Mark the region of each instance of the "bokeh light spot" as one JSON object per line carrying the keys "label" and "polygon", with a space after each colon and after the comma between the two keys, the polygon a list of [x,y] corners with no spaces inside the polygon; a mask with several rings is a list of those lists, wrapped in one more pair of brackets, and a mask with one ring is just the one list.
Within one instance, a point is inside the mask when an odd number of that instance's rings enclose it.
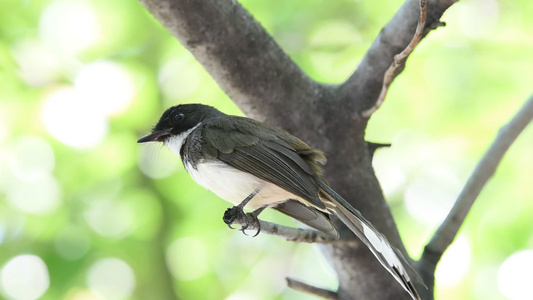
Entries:
{"label": "bokeh light spot", "polygon": [[128,203],[112,200],[95,200],[90,202],[89,207],[85,212],[84,216],[90,228],[98,234],[102,236],[113,238],[122,238],[128,235],[133,231],[135,223],[135,216],[132,208]]}
{"label": "bokeh light spot", "polygon": [[99,61],[82,68],[75,81],[75,86],[76,92],[83,101],[87,102],[87,105],[92,105],[105,116],[109,116],[124,112],[130,105],[135,95],[136,91],[135,85],[127,70],[114,62],[106,61]]}
{"label": "bokeh light spot", "polygon": [[168,149],[162,148],[157,148],[158,145],[156,145],[152,144],[144,146],[140,149],[139,154],[138,161],[138,165],[142,173],[151,178],[158,179],[164,178],[169,176],[178,169],[179,163],[179,157],[174,153]]}
{"label": "bokeh light spot", "polygon": [[440,166],[432,166],[422,171],[407,187],[405,193],[405,202],[407,210],[413,217],[422,222],[430,224],[438,224],[444,219],[456,198],[460,187],[460,183],[454,174],[449,170]]}
{"label": "bokeh light spot", "polygon": [[93,292],[105,298],[103,299],[122,299],[128,297],[133,293],[135,286],[135,279],[134,272],[128,264],[122,260],[115,258],[105,258],[97,261],[91,266],[88,272],[87,285]]}
{"label": "bokeh light spot", "polygon": [[54,245],[56,250],[59,255],[65,259],[70,260],[76,260],[84,256],[88,252],[90,245],[90,239],[86,232],[82,229],[74,226],[70,226],[63,229],[57,234],[54,241]]}
{"label": "bokeh light spot", "polygon": [[188,281],[196,279],[205,274],[208,270],[208,254],[207,247],[204,242],[196,238],[189,237],[178,239],[171,244],[167,249],[166,258],[167,264],[172,274],[179,280]]}
{"label": "bokeh light spot", "polygon": [[92,7],[88,3],[80,1],[62,0],[51,2],[44,10],[39,21],[39,31],[41,39],[47,43],[50,47],[65,53],[74,54],[84,50],[97,42],[100,36],[100,26],[99,21]]}
{"label": "bokeh light spot", "polygon": [[523,251],[515,252],[503,262],[498,271],[498,285],[499,289],[504,296],[511,300],[527,300],[532,298],[533,292],[533,286],[531,282],[531,270],[533,270],[533,250],[525,250]]}
{"label": "bokeh light spot", "polygon": [[42,296],[48,288],[50,283],[47,266],[39,256],[25,254],[17,256],[8,261],[2,269],[0,273],[0,281],[3,291],[9,298],[16,299],[36,299]]}
{"label": "bokeh light spot", "polygon": [[54,153],[50,145],[46,141],[41,138],[32,136],[25,136],[17,138],[9,163],[10,171],[18,178],[24,180],[36,180],[48,176],[55,166],[55,158]]}
{"label": "bokeh light spot", "polygon": [[375,171],[385,195],[389,197],[399,190],[404,186],[406,181],[406,177],[404,172],[400,166],[391,164],[387,164],[379,163],[383,160],[375,160],[374,165]]}
{"label": "bokeh light spot", "polygon": [[7,127],[2,118],[2,115],[0,115],[0,142],[2,142],[6,137],[8,133],[8,131]]}
{"label": "bokeh light spot", "polygon": [[460,15],[459,22],[461,31],[467,36],[471,38],[481,38],[489,36],[494,33],[499,17],[500,12],[498,2],[494,0],[473,0],[460,3],[456,6]]}
{"label": "bokeh light spot", "polygon": [[79,290],[78,289],[70,291],[64,299],[65,300],[107,300],[101,296],[94,293],[88,290]]}
{"label": "bokeh light spot", "polygon": [[158,81],[163,95],[168,99],[175,101],[175,99],[183,99],[188,97],[196,91],[200,84],[200,74],[198,68],[190,59],[176,58],[172,58],[163,64],[158,73]]}
{"label": "bokeh light spot", "polygon": [[60,187],[56,179],[52,176],[48,175],[35,180],[15,180],[11,182],[7,189],[7,200],[12,206],[24,212],[38,215],[49,214],[55,211],[59,207],[61,196]]}
{"label": "bokeh light spot", "polygon": [[227,300],[254,300],[258,299],[255,293],[251,292],[241,291],[236,291],[224,299]]}
{"label": "bokeh light spot", "polygon": [[51,83],[56,78],[59,73],[60,69],[61,60],[59,56],[41,42],[36,40],[25,40],[14,45],[12,53],[19,67],[18,76],[30,86],[44,86]]}
{"label": "bokeh light spot", "polygon": [[469,270],[471,258],[471,248],[469,242],[464,236],[460,235],[450,246],[446,251],[438,265],[435,274],[437,285],[442,286],[456,286],[461,282]]}
{"label": "bokeh light spot", "polygon": [[42,116],[45,126],[52,136],[64,144],[78,148],[88,148],[96,146],[103,140],[107,133],[108,129],[108,125],[103,115],[94,107],[85,103],[78,98],[74,89],[70,87],[65,87],[57,90],[48,95],[44,102],[42,110]]}
{"label": "bokeh light spot", "polygon": [[346,47],[362,40],[357,30],[350,22],[336,21],[328,21],[320,24],[310,33],[309,40],[312,47],[325,47],[321,50],[330,50],[334,53],[333,47]]}

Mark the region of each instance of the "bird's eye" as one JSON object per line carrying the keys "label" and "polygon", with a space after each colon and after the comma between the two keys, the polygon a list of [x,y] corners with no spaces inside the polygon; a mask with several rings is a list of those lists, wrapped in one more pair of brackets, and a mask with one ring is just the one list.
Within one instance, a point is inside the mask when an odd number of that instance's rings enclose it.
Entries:
{"label": "bird's eye", "polygon": [[177,124],[183,121],[185,117],[186,116],[182,113],[178,113],[173,116],[173,121]]}

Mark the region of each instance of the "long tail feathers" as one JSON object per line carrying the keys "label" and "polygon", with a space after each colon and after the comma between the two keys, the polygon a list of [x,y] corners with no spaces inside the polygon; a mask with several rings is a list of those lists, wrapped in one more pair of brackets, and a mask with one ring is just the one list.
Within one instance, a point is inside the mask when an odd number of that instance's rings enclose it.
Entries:
{"label": "long tail feathers", "polygon": [[396,250],[388,241],[385,236],[372,226],[371,223],[364,218],[361,213],[354,208],[344,199],[339,195],[325,183],[321,183],[320,186],[327,196],[327,200],[331,201],[331,203],[324,201],[329,210],[336,214],[337,217],[365,244],[384,267],[401,285],[409,294],[414,300],[421,300],[402,262],[402,258],[397,255]]}

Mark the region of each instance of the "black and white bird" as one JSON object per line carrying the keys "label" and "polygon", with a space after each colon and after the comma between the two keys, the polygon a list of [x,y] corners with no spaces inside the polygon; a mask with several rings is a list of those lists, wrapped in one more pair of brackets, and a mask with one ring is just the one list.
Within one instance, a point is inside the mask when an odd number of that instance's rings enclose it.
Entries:
{"label": "black and white bird", "polygon": [[252,209],[255,217],[266,208],[273,208],[334,238],[338,238],[339,234],[329,217],[333,213],[366,245],[384,267],[415,300],[420,298],[404,266],[405,262],[399,253],[378,230],[344,199],[328,186],[322,174],[321,164],[325,164],[326,158],[322,151],[311,147],[298,138],[284,131],[249,118],[227,115],[212,107],[199,104],[183,104],[169,108],[162,116],[151,133],[138,140],[139,143],[150,142],[161,142],[180,156],[186,169],[196,182],[241,209]]}

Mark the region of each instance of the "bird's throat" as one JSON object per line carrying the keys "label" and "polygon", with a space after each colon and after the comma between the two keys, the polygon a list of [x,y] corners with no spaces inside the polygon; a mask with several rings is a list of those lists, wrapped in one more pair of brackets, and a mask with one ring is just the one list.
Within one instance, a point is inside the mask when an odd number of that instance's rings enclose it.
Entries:
{"label": "bird's throat", "polygon": [[186,139],[191,133],[193,131],[199,126],[202,124],[198,123],[197,125],[193,127],[188,130],[176,135],[174,135],[166,139],[164,143],[169,148],[175,153],[179,156],[180,156],[180,152]]}

